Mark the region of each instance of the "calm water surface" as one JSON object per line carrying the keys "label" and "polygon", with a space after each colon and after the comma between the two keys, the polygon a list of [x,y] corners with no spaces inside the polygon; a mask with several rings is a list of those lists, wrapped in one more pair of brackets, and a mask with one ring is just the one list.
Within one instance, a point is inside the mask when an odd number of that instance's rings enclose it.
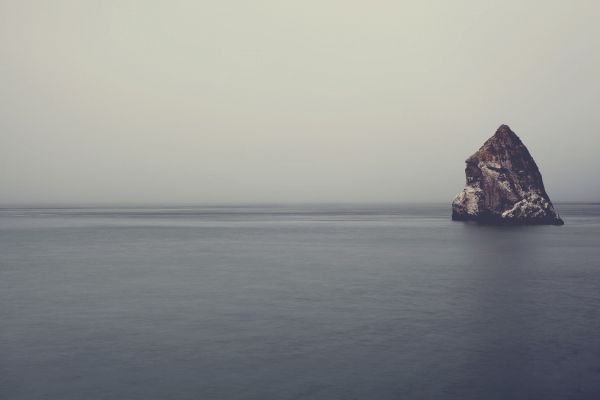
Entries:
{"label": "calm water surface", "polygon": [[487,227],[449,221],[448,205],[408,206],[273,206],[247,207],[0,209],[0,399],[145,399],[546,399],[600,399],[600,205],[558,205],[566,226]]}

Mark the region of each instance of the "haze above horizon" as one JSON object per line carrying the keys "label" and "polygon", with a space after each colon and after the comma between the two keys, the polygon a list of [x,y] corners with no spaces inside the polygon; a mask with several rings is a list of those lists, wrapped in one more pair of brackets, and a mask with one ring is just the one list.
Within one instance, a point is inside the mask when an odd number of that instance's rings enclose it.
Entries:
{"label": "haze above horizon", "polygon": [[485,4],[476,1],[394,2],[325,1],[292,3],[273,1],[179,1],[171,2],[117,1],[87,2],[0,1],[0,204],[172,204],[449,202],[465,186],[464,162],[505,122],[525,143],[542,172],[547,192],[554,202],[600,202],[600,186],[596,184],[600,169],[600,120],[598,116],[600,49],[600,3],[589,1],[558,2],[508,1]]}

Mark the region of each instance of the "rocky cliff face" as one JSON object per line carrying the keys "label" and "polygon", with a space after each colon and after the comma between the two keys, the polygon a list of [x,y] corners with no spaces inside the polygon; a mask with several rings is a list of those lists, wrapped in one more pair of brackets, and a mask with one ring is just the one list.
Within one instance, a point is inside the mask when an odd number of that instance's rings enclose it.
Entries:
{"label": "rocky cliff face", "polygon": [[563,221],[556,212],[544,188],[542,177],[536,164],[526,147],[512,130],[506,125],[501,125],[493,136],[474,154],[466,160],[466,186],[452,202],[452,220],[472,220],[484,223],[501,224],[547,224],[562,225]]}

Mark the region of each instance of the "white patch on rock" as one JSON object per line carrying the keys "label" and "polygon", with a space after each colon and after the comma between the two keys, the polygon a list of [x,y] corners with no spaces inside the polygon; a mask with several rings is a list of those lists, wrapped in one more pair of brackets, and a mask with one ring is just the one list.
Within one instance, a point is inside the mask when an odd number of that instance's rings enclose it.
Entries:
{"label": "white patch on rock", "polygon": [[458,195],[453,202],[453,206],[461,208],[466,214],[473,215],[479,215],[479,204],[480,198],[483,193],[481,189],[477,187],[470,186],[466,186]]}

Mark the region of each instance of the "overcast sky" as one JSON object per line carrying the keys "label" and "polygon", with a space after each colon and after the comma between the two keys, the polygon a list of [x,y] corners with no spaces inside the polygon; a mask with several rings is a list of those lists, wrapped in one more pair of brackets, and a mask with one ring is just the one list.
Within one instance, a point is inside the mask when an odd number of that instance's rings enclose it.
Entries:
{"label": "overcast sky", "polygon": [[555,201],[600,201],[600,1],[353,1],[349,0],[137,1],[55,1],[0,0],[0,203],[154,202],[224,202],[449,201],[464,187],[464,161],[503,123],[509,124],[527,146],[540,167],[549,195]]}

